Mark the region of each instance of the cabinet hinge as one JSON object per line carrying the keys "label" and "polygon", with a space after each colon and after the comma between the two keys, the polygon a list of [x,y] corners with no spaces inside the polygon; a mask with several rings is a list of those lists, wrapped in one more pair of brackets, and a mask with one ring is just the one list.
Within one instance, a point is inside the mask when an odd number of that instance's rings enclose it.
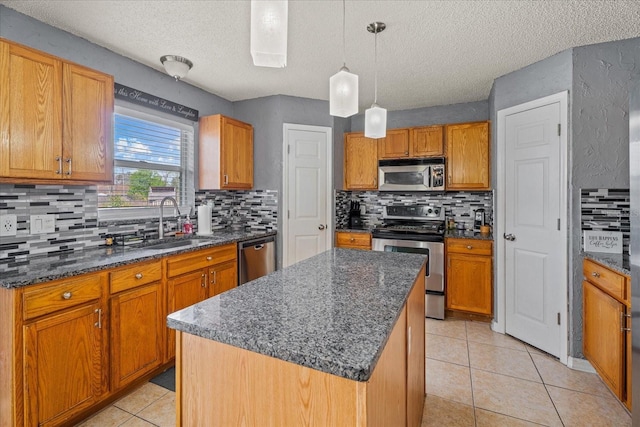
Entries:
{"label": "cabinet hinge", "polygon": [[561,323],[561,315],[558,311],[557,316],[557,324],[560,325]]}
{"label": "cabinet hinge", "polygon": [[561,134],[561,124],[558,124],[557,127],[557,133],[559,137]]}
{"label": "cabinet hinge", "polygon": [[289,220],[290,216],[290,212],[288,209],[287,213],[287,217]]}
{"label": "cabinet hinge", "polygon": [[287,151],[289,155],[290,153],[290,147],[291,149],[290,143],[287,147]]}

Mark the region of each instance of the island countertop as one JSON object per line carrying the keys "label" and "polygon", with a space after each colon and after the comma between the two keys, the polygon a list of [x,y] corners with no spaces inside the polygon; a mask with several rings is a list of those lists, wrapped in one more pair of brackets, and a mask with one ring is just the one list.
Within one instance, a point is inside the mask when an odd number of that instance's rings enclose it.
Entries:
{"label": "island countertop", "polygon": [[353,250],[335,248],[167,316],[168,326],[177,330],[283,360],[356,381],[367,381],[371,374],[426,259],[424,255]]}

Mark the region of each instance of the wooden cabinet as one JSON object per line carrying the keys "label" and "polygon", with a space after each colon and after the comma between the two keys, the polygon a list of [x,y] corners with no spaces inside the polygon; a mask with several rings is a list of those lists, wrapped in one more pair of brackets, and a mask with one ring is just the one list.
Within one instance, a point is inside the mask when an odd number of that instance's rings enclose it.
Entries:
{"label": "wooden cabinet", "polygon": [[335,243],[336,247],[344,248],[371,250],[371,239],[372,237],[370,233],[366,233],[348,232],[340,231],[342,232],[336,232],[336,238]]}
{"label": "wooden cabinet", "polygon": [[364,137],[364,132],[357,132],[355,133],[346,133],[344,137],[344,188],[347,190],[375,190],[378,186],[377,180],[378,176],[378,149],[377,140]]}
{"label": "wooden cabinet", "polygon": [[443,156],[443,126],[437,125],[433,126],[428,126],[412,128],[410,130],[410,157],[439,156]]}
{"label": "wooden cabinet", "polygon": [[449,238],[446,241],[446,305],[448,309],[483,315],[491,315],[493,306],[492,283],[492,242],[485,240]]}
{"label": "wooden cabinet", "polygon": [[[407,426],[417,426],[421,425],[423,413],[424,401],[426,392],[425,383],[425,292],[425,286],[424,281],[418,280],[408,298],[406,307],[407,315]],[[420,273],[421,277],[425,277],[424,269]]]}
{"label": "wooden cabinet", "polygon": [[[209,249],[205,249],[171,257],[167,261],[167,271],[168,279],[167,283],[168,301],[167,305],[169,314],[182,309],[228,290],[237,286],[237,256],[235,243]],[[167,355],[166,360],[172,359],[175,355],[175,331],[167,328]]]}
{"label": "wooden cabinet", "polygon": [[138,264],[110,272],[111,291],[124,289],[110,297],[111,358],[111,381],[114,390],[122,388],[155,369],[163,363],[165,326],[165,313],[161,277],[161,261],[155,261],[151,263]]}
{"label": "wooden cabinet", "polygon": [[489,137],[489,122],[484,122],[472,123],[445,125],[446,137],[445,149],[447,181],[446,190],[490,190],[489,171],[489,154],[490,150]]}
{"label": "wooden cabinet", "polygon": [[5,40],[0,40],[0,100],[0,163],[0,182],[23,182],[58,183],[62,180],[69,183],[111,182],[113,175],[113,140],[112,136],[113,96],[113,77],[63,60],[48,54]]}
{"label": "wooden cabinet", "polygon": [[249,124],[219,114],[210,116],[201,117],[199,121],[199,189],[251,189],[253,185],[253,127]]}
{"label": "wooden cabinet", "polygon": [[411,152],[409,140],[409,129],[393,129],[386,132],[386,137],[377,139],[378,159],[409,157],[412,153]]}
{"label": "wooden cabinet", "polygon": [[[25,323],[23,328],[24,380],[23,387],[24,393],[18,394],[24,397],[24,425],[38,425],[47,426],[63,424],[73,417],[97,403],[108,390],[108,382],[105,375],[107,363],[107,350],[106,323],[102,301],[102,292],[104,288],[104,274],[95,274],[76,278],[63,280],[30,290],[29,296],[22,295],[33,303],[43,303],[54,294],[68,303],[63,306],[59,306],[38,312],[39,316]],[[73,290],[78,289],[78,283],[100,291],[92,298],[86,297],[86,293],[76,300]]]}
{"label": "wooden cabinet", "polygon": [[585,259],[583,263],[583,271],[585,279],[583,283],[583,353],[606,384],[623,403],[631,410],[631,399],[630,350],[631,344],[630,321],[631,309],[628,294],[630,286],[630,278],[593,261]]}

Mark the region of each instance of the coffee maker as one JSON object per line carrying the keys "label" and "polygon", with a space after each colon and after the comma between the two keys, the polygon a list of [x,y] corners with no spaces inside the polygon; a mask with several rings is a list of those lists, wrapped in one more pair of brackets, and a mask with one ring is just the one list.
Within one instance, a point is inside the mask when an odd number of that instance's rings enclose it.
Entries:
{"label": "coffee maker", "polygon": [[349,228],[358,229],[363,227],[363,224],[361,216],[360,206],[360,202],[354,201],[350,201],[349,220]]}
{"label": "coffee maker", "polygon": [[477,232],[480,232],[480,227],[484,225],[485,225],[485,210],[482,208],[480,208],[475,210],[474,219],[474,223],[473,230]]}

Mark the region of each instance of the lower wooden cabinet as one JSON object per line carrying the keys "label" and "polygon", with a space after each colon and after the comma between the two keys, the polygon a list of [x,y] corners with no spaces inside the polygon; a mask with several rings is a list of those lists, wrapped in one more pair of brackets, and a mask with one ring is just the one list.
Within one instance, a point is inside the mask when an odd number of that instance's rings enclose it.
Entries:
{"label": "lower wooden cabinet", "polygon": [[209,269],[209,280],[210,284],[209,289],[209,297],[217,295],[233,288],[237,287],[238,276],[237,269],[237,263],[234,261],[215,265],[215,266]]}
{"label": "lower wooden cabinet", "polygon": [[[417,426],[421,425],[422,421],[425,393],[426,393],[425,382],[425,335],[425,286],[424,281],[418,280],[415,285],[408,298],[406,307],[407,315],[407,389],[406,406],[407,426]],[[425,271],[421,270],[420,276],[425,278]]]}
{"label": "lower wooden cabinet", "polygon": [[492,315],[493,300],[492,285],[492,241],[471,239],[447,238],[446,243],[446,308],[452,310],[457,310],[475,314]]}
{"label": "lower wooden cabinet", "polygon": [[371,250],[371,239],[372,237],[370,233],[347,232],[342,231],[336,232],[335,241],[335,246],[339,248],[361,249],[366,250]]}
{"label": "lower wooden cabinet", "polygon": [[631,410],[631,381],[630,368],[631,344],[630,319],[631,311],[630,302],[627,296],[630,289],[630,278],[595,262],[590,260],[584,260],[583,265],[584,276],[583,287],[583,353],[606,384],[621,401]]}

